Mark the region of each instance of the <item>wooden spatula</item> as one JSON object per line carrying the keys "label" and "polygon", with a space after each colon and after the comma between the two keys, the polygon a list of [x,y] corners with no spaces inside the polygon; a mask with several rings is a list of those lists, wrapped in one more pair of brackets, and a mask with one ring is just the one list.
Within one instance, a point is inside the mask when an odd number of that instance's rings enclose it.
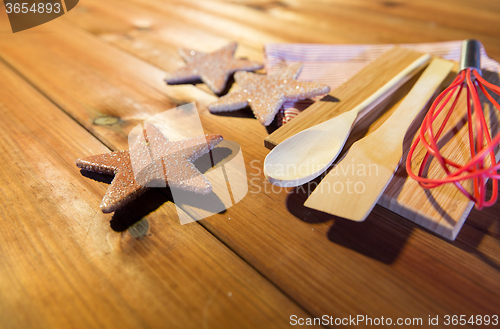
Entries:
{"label": "wooden spatula", "polygon": [[264,173],[270,182],[275,185],[288,187],[301,185],[321,175],[333,162],[341,151],[359,114],[374,108],[400,87],[407,81],[418,73],[420,68],[430,61],[430,54],[424,54],[405,68],[374,93],[351,110],[329,120],[305,130],[289,138],[274,148],[267,156],[264,163]]}
{"label": "wooden spatula", "polygon": [[353,144],[346,155],[330,172],[316,188],[304,204],[307,207],[356,221],[363,221],[371,211],[393,176],[401,159],[403,150],[402,142],[409,127],[417,115],[425,108],[450,72],[454,64],[448,61],[435,58],[429,65],[400,105],[384,124],[371,134]]}
{"label": "wooden spatula", "polygon": [[[326,121],[352,109],[374,93],[411,63],[422,55],[422,53],[399,47],[394,47],[383,54],[355,74],[345,82],[331,91],[322,101],[316,102],[300,113],[295,118],[272,133],[265,138],[264,144],[267,148],[272,149],[288,138],[308,128]],[[375,119],[376,115],[372,116],[369,112],[366,117],[371,117],[370,120]],[[358,117],[359,120],[364,119],[363,112]],[[366,55],[360,52],[359,56],[362,58]]]}

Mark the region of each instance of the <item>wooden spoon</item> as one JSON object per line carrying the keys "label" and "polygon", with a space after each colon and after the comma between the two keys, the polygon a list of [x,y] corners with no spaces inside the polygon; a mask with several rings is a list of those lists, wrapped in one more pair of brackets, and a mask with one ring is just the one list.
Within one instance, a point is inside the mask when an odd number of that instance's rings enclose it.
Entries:
{"label": "wooden spoon", "polygon": [[453,68],[454,63],[443,59],[434,58],[402,102],[386,121],[372,133],[352,145],[345,157],[337,163],[335,168],[324,178],[305,202],[304,206],[355,221],[363,221],[368,216],[394,175],[403,156],[403,141],[408,129],[414,120],[431,101]]}
{"label": "wooden spoon", "polygon": [[360,104],[351,110],[329,120],[300,132],[287,139],[274,148],[267,156],[264,163],[264,174],[271,183],[278,186],[289,187],[301,185],[308,182],[322,174],[335,160],[342,149],[360,112],[372,110],[417,73],[422,66],[429,62],[431,55],[424,54],[404,69],[373,94]]}

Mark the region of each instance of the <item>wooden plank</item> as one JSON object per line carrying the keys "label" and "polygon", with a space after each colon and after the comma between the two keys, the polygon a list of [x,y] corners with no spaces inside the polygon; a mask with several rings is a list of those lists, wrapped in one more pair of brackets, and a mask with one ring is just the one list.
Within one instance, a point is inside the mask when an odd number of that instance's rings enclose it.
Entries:
{"label": "wooden plank", "polygon": [[[105,144],[112,149],[125,149],[128,143],[126,137],[130,129],[155,114],[157,110],[164,111],[174,107],[178,104],[196,101],[200,104],[213,102],[215,97],[191,85],[166,86],[163,80],[164,72],[144,62],[136,61],[129,65],[118,64],[127,62],[128,55],[110,47],[108,53],[102,54],[96,51],[91,51],[88,47],[99,48],[103,43],[88,37],[87,33],[77,29],[72,29],[73,37],[69,32],[46,37],[38,35],[32,36],[28,33],[2,36],[3,45],[6,52],[4,58],[20,55],[24,50],[40,52],[36,56],[46,56],[45,64],[41,65],[28,56],[22,61],[21,74],[33,78],[32,83],[43,88],[43,92],[54,96],[53,100],[60,105],[74,118],[87,128],[90,132],[104,136]],[[47,48],[44,55],[39,49],[38,42],[43,42]],[[49,26],[54,31],[62,27],[55,22]],[[52,59],[56,51],[59,56],[57,61]],[[7,24],[6,18],[1,23],[4,28]],[[67,88],[76,83],[79,88]],[[71,68],[67,70],[60,70],[61,66]],[[66,43],[70,46],[73,51],[67,50]],[[47,27],[39,27],[45,32]],[[118,71],[115,66],[121,66]],[[48,75],[45,70],[52,72]],[[110,74],[103,74],[107,70]],[[133,80],[128,78],[134,76]],[[67,85],[62,84],[63,80]]]}
{"label": "wooden plank", "polygon": [[256,47],[261,47],[263,43],[296,42],[323,42],[327,40],[339,42],[348,42],[349,36],[343,37],[343,33],[333,34],[329,31],[324,31],[314,27],[284,20],[276,20],[268,14],[257,10],[229,3],[186,1],[178,1],[166,2],[162,1],[126,0],[163,14],[167,17],[174,17],[199,28],[250,44]]}
{"label": "wooden plank", "polygon": [[[498,240],[497,214],[493,212],[482,212],[480,221],[464,227],[464,233],[452,244],[441,240],[378,206],[364,226],[350,226],[347,222],[313,212],[301,206],[305,200],[303,190],[272,190],[262,174],[261,165],[267,151],[260,143],[268,133],[256,120],[246,117],[212,116],[202,107],[202,122],[207,132],[222,133],[227,139],[236,141],[242,146],[249,176],[249,194],[239,203],[225,212],[203,220],[202,224],[289,295],[317,317],[326,314],[343,317],[358,313],[373,317],[425,317],[429,315],[495,313],[500,302],[497,292],[499,287],[498,258],[500,248]],[[166,95],[175,96],[173,90],[155,80],[161,72],[96,40],[78,29],[57,20],[50,25],[55,33],[24,34],[16,42],[1,38],[0,43],[0,54],[32,81],[51,98],[60,100],[65,111],[84,117],[80,112],[86,108],[70,102],[73,97],[79,97],[84,105],[99,99],[100,80],[106,82],[108,101],[113,107],[101,107],[103,114],[123,110],[124,118],[134,118],[133,111],[128,109],[131,99],[140,105],[143,97],[147,99],[147,105],[154,101],[157,107],[149,106],[146,114],[137,109],[137,120],[153,112],[159,113],[165,109],[159,99],[166,100]],[[82,66],[87,67],[87,78],[94,80],[94,88],[82,80],[75,80],[60,71],[66,70],[77,76],[80,72],[66,56],[66,52],[78,54]],[[42,60],[61,64],[58,70],[45,69],[27,70],[28,62]],[[126,89],[129,80],[135,80],[141,91],[127,90],[128,98],[122,97],[121,89]],[[122,144],[119,134],[97,134],[104,140],[112,137],[112,144]],[[79,122],[92,129],[95,111]],[[79,89],[88,86],[84,97],[65,89]],[[141,79],[144,70],[151,73],[150,79]],[[240,38],[258,39],[258,34]],[[113,126],[105,127],[112,132]]]}
{"label": "wooden plank", "polygon": [[287,327],[290,314],[307,315],[270,283],[198,224],[180,226],[174,205],[159,192],[152,192],[140,200],[144,218],[132,230],[123,233],[115,232],[109,225],[127,219],[119,215],[102,214],[98,204],[108,186],[99,180],[99,175],[84,177],[74,163],[75,159],[84,155],[104,153],[110,151],[79,125],[0,62],[2,85],[0,92],[0,156],[3,162],[0,168],[0,197],[3,201],[0,206],[3,228],[0,232],[0,250],[2,257],[0,264],[0,328],[36,327],[55,328],[137,328],[141,327],[156,328],[172,327],[195,328],[214,326],[220,328],[260,327]]}
{"label": "wooden plank", "polygon": [[[397,17],[401,19],[428,22],[433,22],[435,27],[446,27],[455,30],[463,30],[471,32],[478,36],[497,36],[496,31],[500,26],[497,16],[500,12],[500,7],[496,6],[494,8],[492,1],[480,3],[476,2],[472,3],[471,2],[443,1],[436,3],[431,0],[421,0],[417,2],[410,1],[376,2],[364,0],[356,0],[352,1],[346,0],[322,1],[312,1],[308,2],[308,6],[317,10],[328,5],[342,10],[347,9],[359,12],[361,8],[368,14],[378,17]],[[304,2],[298,2],[297,5],[302,6]],[[476,24],[479,20],[484,24]],[[448,19],[452,17],[455,19]]]}
{"label": "wooden plank", "polygon": [[[233,17],[229,18],[219,15],[214,15],[207,11],[201,10],[188,5],[187,3],[173,1],[171,2],[132,0],[126,0],[129,2],[135,3],[143,8],[161,13],[165,17],[170,17],[184,22],[196,27],[201,30],[204,30],[250,45],[255,48],[262,47],[262,42],[283,42],[287,40],[286,33],[273,33],[278,30],[269,31],[244,24]],[[304,32],[300,32],[300,28],[294,27],[299,34],[305,35]]]}
{"label": "wooden plank", "polygon": [[[478,15],[473,11],[467,9],[449,10],[450,6],[433,4],[420,6],[411,2],[393,6],[389,2],[375,3],[367,1],[361,3],[342,0],[331,1],[294,1],[280,2],[283,5],[255,6],[253,1],[235,3],[231,1],[211,0],[201,2],[194,0],[180,0],[167,3],[157,0],[148,1],[142,0],[131,0],[147,6],[183,17],[193,25],[200,26],[225,35],[234,33],[226,30],[218,20],[231,21],[223,24],[244,24],[240,38],[250,39],[262,30],[271,32],[276,36],[280,36],[291,42],[318,43],[403,43],[460,40],[473,37],[481,40],[496,57],[500,57],[500,49],[493,34],[485,31],[495,31],[494,26],[499,23],[494,20],[495,15],[491,13],[479,16],[492,24],[486,24],[479,31],[473,25],[477,26]],[[205,16],[208,14],[213,15],[212,20],[206,19],[196,20],[190,19],[199,15]],[[456,27],[463,21],[471,22],[466,29]],[[410,14],[399,18],[399,7]],[[456,22],[450,25],[450,15],[457,16]],[[263,39],[262,42],[273,42]],[[421,19],[423,14],[427,20]]]}
{"label": "wooden plank", "polygon": [[[234,40],[214,34],[204,30],[193,27],[174,16],[167,18],[153,11],[149,11],[136,4],[125,1],[110,1],[106,7],[98,1],[86,1],[83,7],[71,14],[69,18],[72,22],[111,43],[166,71],[172,71],[186,64],[178,54],[178,48],[201,50],[205,52],[213,52],[225,46]],[[261,47],[257,48],[240,42],[236,51],[235,56],[263,62],[263,53]],[[202,84],[197,84],[201,89],[213,95],[210,89]],[[86,12],[91,11],[91,16]]]}
{"label": "wooden plank", "polygon": [[[490,8],[483,3],[460,3],[449,1],[436,3],[428,0],[415,2],[407,1],[387,1],[375,2],[367,0],[348,1],[344,0],[327,1],[320,0],[311,2],[295,1],[288,6],[272,8],[271,13],[276,17],[285,17],[304,20],[315,20],[316,24],[323,26],[334,25],[349,26],[351,33],[358,35],[357,43],[404,43],[458,40],[470,38],[480,39],[494,58],[500,58],[500,49],[497,42],[499,21],[495,18],[500,10],[496,8]],[[375,33],[365,33],[369,30]],[[477,24],[478,20],[484,24]]]}

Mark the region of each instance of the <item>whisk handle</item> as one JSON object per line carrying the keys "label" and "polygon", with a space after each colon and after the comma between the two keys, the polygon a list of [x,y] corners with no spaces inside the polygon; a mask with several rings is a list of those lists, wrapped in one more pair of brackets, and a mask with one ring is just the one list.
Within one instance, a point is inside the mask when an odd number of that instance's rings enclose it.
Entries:
{"label": "whisk handle", "polygon": [[477,40],[473,39],[463,40],[460,62],[459,71],[469,68],[477,70],[480,75],[481,73],[480,55],[481,43]]}

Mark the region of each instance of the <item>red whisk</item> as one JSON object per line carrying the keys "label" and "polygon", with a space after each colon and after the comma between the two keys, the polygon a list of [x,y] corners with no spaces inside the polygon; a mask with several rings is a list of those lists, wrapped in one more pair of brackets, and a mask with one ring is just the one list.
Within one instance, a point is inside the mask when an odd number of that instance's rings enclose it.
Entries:
{"label": "red whisk", "polygon": [[[410,177],[418,181],[421,186],[427,189],[434,188],[447,183],[452,183],[475,204],[476,208],[481,209],[492,205],[496,202],[498,195],[498,183],[500,166],[495,157],[495,151],[500,141],[500,133],[492,138],[486,122],[479,96],[479,89],[496,109],[500,111],[500,106],[490,94],[488,90],[500,95],[500,87],[494,85],[483,79],[480,67],[480,42],[476,40],[465,40],[462,46],[460,65],[458,75],[448,88],[443,91],[435,100],[425,118],[420,129],[419,134],[411,147],[407,158],[406,169]],[[453,111],[457,107],[458,99],[465,88],[467,103],[468,136],[470,151],[470,159],[464,164],[457,163],[442,155],[438,146],[439,139]],[[436,160],[446,175],[442,178],[434,179],[424,177],[425,169],[432,156]],[[411,163],[414,152],[420,142],[427,149],[417,175],[411,171]],[[432,124],[450,102],[452,102],[447,112],[443,113],[444,117],[443,122],[435,132]],[[486,201],[486,183],[491,177],[492,181],[492,196]],[[473,191],[469,192],[462,184],[468,180],[473,180]]]}

